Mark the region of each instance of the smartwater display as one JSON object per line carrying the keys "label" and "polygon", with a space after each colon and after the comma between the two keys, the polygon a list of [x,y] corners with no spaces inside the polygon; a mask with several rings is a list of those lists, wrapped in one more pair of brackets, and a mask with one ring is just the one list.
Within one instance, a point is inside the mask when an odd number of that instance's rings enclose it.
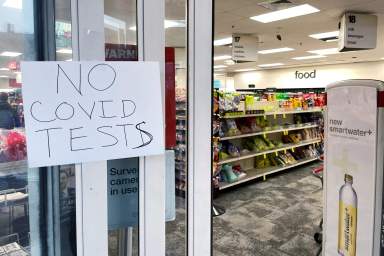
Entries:
{"label": "smartwater display", "polygon": [[367,80],[349,80],[333,84],[327,88],[327,100],[325,128],[325,153],[324,200],[324,256],[361,256],[380,255],[380,236],[383,183],[383,133],[382,110],[380,106],[379,95],[383,88],[383,83],[379,81]]}

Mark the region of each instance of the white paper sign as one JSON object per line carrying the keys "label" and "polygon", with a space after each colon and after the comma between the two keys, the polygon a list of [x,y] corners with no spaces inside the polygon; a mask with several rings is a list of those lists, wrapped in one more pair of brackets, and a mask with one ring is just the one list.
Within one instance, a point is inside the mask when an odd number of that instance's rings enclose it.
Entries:
{"label": "white paper sign", "polygon": [[376,169],[377,107],[377,89],[371,85],[377,83],[376,81],[345,81],[341,86],[332,88],[327,91],[326,159],[325,192],[326,196],[325,221],[325,255],[333,256],[344,255],[372,255],[373,245],[375,201]]}
{"label": "white paper sign", "polygon": [[27,141],[28,161],[30,167],[37,167],[106,160],[160,154],[164,153],[164,132],[159,64],[154,62],[23,62],[21,66],[23,79],[23,94]]}

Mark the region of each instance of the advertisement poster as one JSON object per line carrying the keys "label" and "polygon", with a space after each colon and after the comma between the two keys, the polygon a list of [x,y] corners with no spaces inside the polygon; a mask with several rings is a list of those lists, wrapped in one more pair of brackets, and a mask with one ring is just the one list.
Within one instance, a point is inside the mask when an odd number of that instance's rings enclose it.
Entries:
{"label": "advertisement poster", "polygon": [[325,190],[325,210],[324,214],[325,234],[325,256],[354,256],[373,255],[375,211],[376,163],[377,117],[377,91],[376,87],[363,86],[363,81],[361,86],[349,86],[347,81],[341,86],[333,87],[327,90],[326,161]]}

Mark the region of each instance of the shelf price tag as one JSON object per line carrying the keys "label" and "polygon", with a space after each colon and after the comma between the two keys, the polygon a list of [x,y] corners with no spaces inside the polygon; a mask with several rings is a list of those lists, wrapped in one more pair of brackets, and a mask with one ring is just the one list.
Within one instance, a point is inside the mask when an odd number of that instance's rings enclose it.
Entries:
{"label": "shelf price tag", "polygon": [[265,155],[264,153],[264,159],[268,158],[267,157],[266,153]]}
{"label": "shelf price tag", "polygon": [[286,118],[286,114],[284,112],[283,117],[285,120]]}
{"label": "shelf price tag", "polygon": [[276,150],[275,155],[278,156],[278,152]]}
{"label": "shelf price tag", "polygon": [[263,133],[263,137],[266,138],[267,137],[266,133]]}
{"label": "shelf price tag", "polygon": [[264,114],[264,119],[267,120],[267,116],[265,115]]}
{"label": "shelf price tag", "polygon": [[277,115],[278,114],[274,113],[274,119],[277,119]]}
{"label": "shelf price tag", "polygon": [[284,151],[285,155],[287,152],[287,150],[285,148]]}
{"label": "shelf price tag", "polygon": [[295,148],[292,147],[291,150],[293,152],[295,152]]}
{"label": "shelf price tag", "polygon": [[263,176],[263,181],[266,181],[266,175]]}

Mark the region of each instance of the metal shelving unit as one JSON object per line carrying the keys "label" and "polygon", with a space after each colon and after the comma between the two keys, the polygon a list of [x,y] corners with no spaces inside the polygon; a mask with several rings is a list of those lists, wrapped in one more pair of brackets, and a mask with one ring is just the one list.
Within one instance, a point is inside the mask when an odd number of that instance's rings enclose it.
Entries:
{"label": "metal shelving unit", "polygon": [[293,164],[282,166],[276,166],[260,169],[255,169],[247,170],[248,175],[244,178],[232,183],[222,182],[220,184],[218,189],[222,190],[244,183],[259,178],[264,177],[268,175],[282,171],[295,167],[309,163],[318,160],[318,158],[310,158],[308,159],[304,159],[300,160]]}

